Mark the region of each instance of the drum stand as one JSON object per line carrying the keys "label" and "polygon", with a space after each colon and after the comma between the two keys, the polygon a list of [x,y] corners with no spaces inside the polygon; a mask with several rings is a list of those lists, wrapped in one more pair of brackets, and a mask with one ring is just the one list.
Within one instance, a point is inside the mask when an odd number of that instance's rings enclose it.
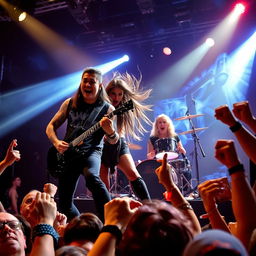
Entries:
{"label": "drum stand", "polygon": [[120,197],[121,195],[123,196],[127,196],[131,197],[133,194],[129,184],[124,187],[123,187],[119,184],[118,183],[118,175],[117,177],[118,172],[117,167],[114,167],[115,169],[113,173],[113,174],[110,175],[110,182],[111,186],[110,187],[109,192],[116,197]]}
{"label": "drum stand", "polygon": [[[192,191],[193,189],[191,181],[188,180],[182,172],[182,171],[178,173],[180,174],[176,174],[180,176],[178,177],[180,185],[179,188],[182,191],[180,192],[184,195],[183,196],[189,195],[187,194],[191,193],[191,189]],[[191,171],[189,167],[188,170],[190,170]]]}
{"label": "drum stand", "polygon": [[[192,135],[194,143],[194,152],[196,168],[196,181],[197,179],[196,187],[192,190],[196,190],[200,180],[199,171],[198,156],[197,145],[198,145],[202,155],[204,157],[206,156],[202,147],[200,143],[199,138],[196,133],[195,128],[191,119],[190,117],[189,119],[190,125],[193,131]],[[189,112],[187,112],[187,115],[189,115]]]}

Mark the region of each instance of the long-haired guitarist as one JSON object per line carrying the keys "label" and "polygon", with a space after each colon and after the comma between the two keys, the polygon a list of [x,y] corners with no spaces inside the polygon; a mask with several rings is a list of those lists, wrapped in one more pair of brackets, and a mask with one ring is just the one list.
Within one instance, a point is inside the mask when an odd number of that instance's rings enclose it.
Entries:
{"label": "long-haired guitarist", "polygon": [[[113,121],[105,115],[112,112],[114,108],[108,101],[107,95],[102,84],[102,75],[100,71],[93,68],[87,68],[83,72],[79,88],[73,97],[65,100],[58,111],[54,116],[47,126],[46,130],[46,134],[56,150],[57,155],[56,168],[62,167],[63,172],[58,174],[59,209],[70,219],[80,214],[73,202],[73,197],[80,174],[82,174],[85,178],[87,188],[92,192],[96,208],[101,219],[104,219],[104,204],[111,199],[108,191],[105,185],[99,177],[99,174],[104,134],[109,142],[115,144],[119,138],[119,134],[115,131]],[[62,140],[57,137],[57,130],[67,119],[67,126],[65,138]],[[90,135],[80,141],[80,135],[85,133],[89,129],[98,122],[101,128],[90,131]],[[48,169],[54,168],[49,161],[55,157],[49,156],[48,157]],[[77,146],[77,137],[79,143]]]}
{"label": "long-haired guitarist", "polygon": [[[145,100],[150,96],[151,90],[141,90],[140,87],[141,77],[138,79],[128,73],[123,74],[115,73],[112,79],[106,87],[106,91],[110,99],[113,106],[117,108],[125,102],[132,99],[134,110],[131,112],[127,112],[121,116],[117,116],[117,128],[120,138],[119,142],[115,144],[110,144],[107,140],[104,144],[100,174],[101,178],[109,188],[109,169],[113,169],[116,166],[122,171],[130,182],[131,187],[136,196],[141,200],[150,199],[150,196],[146,185],[144,181],[137,170],[129,149],[129,138],[132,138],[136,140],[140,140],[140,137],[146,130],[143,125],[142,120],[148,124],[152,124],[144,112],[151,110],[151,106],[144,103]],[[128,136],[128,144],[126,141],[125,136]]]}

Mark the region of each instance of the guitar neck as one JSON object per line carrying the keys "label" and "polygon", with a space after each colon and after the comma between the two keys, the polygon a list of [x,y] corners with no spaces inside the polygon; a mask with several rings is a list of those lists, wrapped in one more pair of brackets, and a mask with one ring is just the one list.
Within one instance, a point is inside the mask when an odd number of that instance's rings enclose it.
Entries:
{"label": "guitar neck", "polygon": [[[98,122],[91,127],[76,138],[72,141],[70,142],[70,146],[74,147],[76,146],[85,139],[91,135],[96,131],[100,129],[101,125],[100,127],[100,122]],[[112,118],[114,116],[114,112],[112,112],[110,113],[105,117]]]}

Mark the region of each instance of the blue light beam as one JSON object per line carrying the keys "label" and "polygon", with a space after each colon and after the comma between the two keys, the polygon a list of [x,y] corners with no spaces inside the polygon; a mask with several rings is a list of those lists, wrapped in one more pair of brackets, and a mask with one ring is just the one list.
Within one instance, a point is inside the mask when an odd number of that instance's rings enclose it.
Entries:
{"label": "blue light beam", "polygon": [[[1,132],[0,137],[2,137],[11,131],[15,129],[20,126],[47,109],[51,106],[65,98],[70,97],[78,87],[80,83],[81,76],[82,70],[62,77],[39,83],[14,91],[5,94],[1,96],[0,101],[1,101],[0,118],[1,123],[0,128]],[[95,67],[101,70],[103,74],[105,74],[116,67],[127,61],[127,57],[123,56],[123,57],[118,59]],[[16,114],[9,114],[14,113]]]}

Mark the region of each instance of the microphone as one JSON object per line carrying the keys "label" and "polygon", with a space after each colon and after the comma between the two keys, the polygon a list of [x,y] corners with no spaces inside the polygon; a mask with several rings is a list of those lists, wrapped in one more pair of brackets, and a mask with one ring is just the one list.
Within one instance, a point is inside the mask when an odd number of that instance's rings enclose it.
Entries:
{"label": "microphone", "polygon": [[188,116],[189,114],[189,110],[188,108],[185,114],[186,115]]}

